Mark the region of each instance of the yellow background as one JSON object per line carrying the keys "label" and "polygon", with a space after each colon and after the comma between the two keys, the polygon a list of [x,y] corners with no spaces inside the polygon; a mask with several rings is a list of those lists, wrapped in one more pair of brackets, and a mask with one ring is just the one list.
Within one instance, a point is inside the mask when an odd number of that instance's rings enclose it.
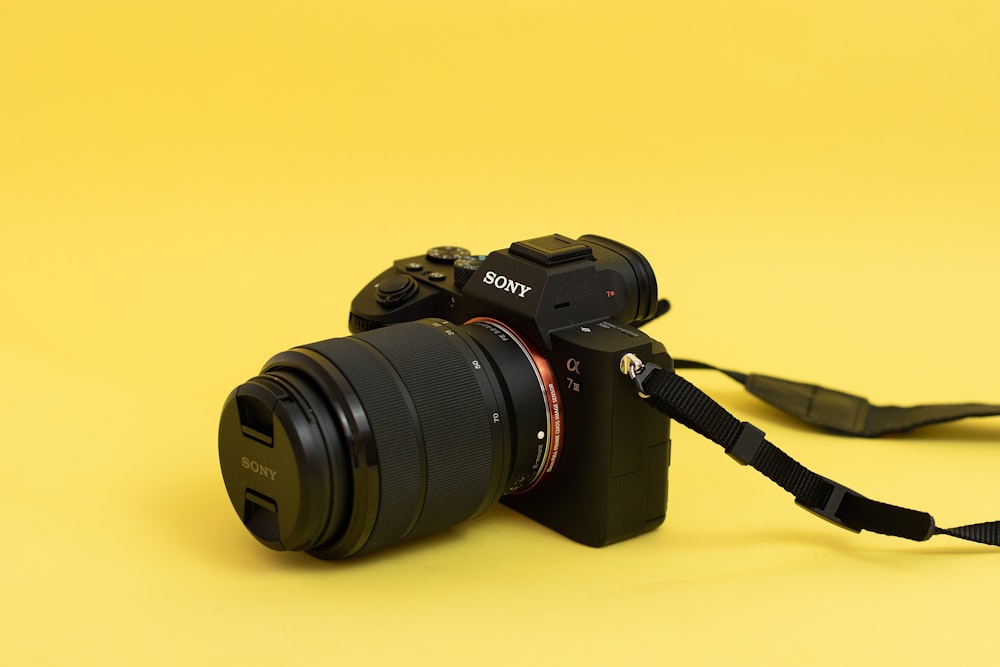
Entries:
{"label": "yellow background", "polygon": [[[564,664],[843,664],[983,662],[995,631],[1000,551],[940,537],[923,544],[840,531],[797,509],[787,494],[688,431],[675,426],[669,517],[657,532],[600,551],[579,546],[502,507],[442,535],[353,562],[330,563],[262,548],[238,524],[218,473],[215,429],[224,396],[274,353],[303,342],[347,334],[346,317],[354,293],[393,260],[448,242],[483,252],[543,234],[603,234],[635,247],[647,256],[675,310],[647,330],[677,355],[860,391],[876,402],[1000,401],[996,298],[1000,282],[1000,5],[994,2],[741,2],[451,1],[33,2],[0,4],[0,415],[2,419],[2,659],[5,664],[286,664],[321,663]],[[989,419],[875,442],[830,438],[780,416],[723,378],[691,373],[692,379],[807,465],[876,498],[932,511],[944,526],[999,518],[1000,425]]]}

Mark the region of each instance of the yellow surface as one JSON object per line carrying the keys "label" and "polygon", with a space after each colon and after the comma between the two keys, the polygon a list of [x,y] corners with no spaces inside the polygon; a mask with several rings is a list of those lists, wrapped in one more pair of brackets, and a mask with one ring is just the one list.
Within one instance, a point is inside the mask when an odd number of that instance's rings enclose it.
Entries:
{"label": "yellow surface", "polygon": [[[262,548],[246,533],[227,502],[217,464],[215,430],[223,398],[272,354],[292,345],[345,334],[352,295],[391,261],[446,242],[486,251],[546,233],[601,233],[634,246],[649,258],[675,311],[647,329],[676,355],[861,391],[877,402],[1000,401],[996,298],[1000,282],[1000,5],[993,2],[458,2],[108,2],[7,2],[0,10],[0,401],[3,427],[2,660],[5,664],[723,664],[982,664],[991,657],[1000,579],[1000,551],[940,537],[924,544],[839,531],[797,509],[789,496],[693,434],[676,427],[668,521],[655,533],[599,551],[579,546],[504,508],[427,540],[355,562],[330,563]],[[999,518],[1000,423],[990,419],[874,442],[830,438],[777,415],[722,377],[689,376],[807,465],[875,497],[933,512],[944,526]]]}

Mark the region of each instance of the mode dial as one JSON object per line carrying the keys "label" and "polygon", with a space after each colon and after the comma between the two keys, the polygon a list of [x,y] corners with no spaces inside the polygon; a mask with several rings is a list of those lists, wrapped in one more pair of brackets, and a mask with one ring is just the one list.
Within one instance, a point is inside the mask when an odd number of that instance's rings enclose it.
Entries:
{"label": "mode dial", "polygon": [[445,264],[451,264],[461,257],[469,256],[470,252],[464,248],[453,246],[438,246],[428,250],[426,256],[428,260],[434,263]]}

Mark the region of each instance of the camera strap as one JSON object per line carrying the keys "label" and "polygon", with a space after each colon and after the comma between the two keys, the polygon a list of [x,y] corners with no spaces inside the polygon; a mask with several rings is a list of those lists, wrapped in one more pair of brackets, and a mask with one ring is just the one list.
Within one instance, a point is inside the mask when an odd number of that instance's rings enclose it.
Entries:
{"label": "camera strap", "polygon": [[[949,528],[939,528],[929,513],[905,508],[871,499],[839,483],[811,471],[767,440],[763,431],[750,423],[741,421],[686,379],[654,364],[646,364],[630,353],[622,359],[622,372],[629,375],[641,397],[662,413],[723,447],[727,454],[742,464],[751,466],[793,495],[797,504],[824,519],[853,532],[864,530],[919,541],[941,534],[987,545],[1000,546],[1000,520]],[[892,406],[874,406],[863,398],[813,385],[725,370],[699,362],[679,360],[675,368],[719,370],[744,385],[752,393],[778,408],[807,422],[841,434],[871,437],[974,416],[1000,415],[1000,406],[979,404],[929,405],[904,408]]]}
{"label": "camera strap", "polygon": [[675,360],[675,369],[701,369],[719,371],[744,386],[751,394],[797,419],[840,435],[872,438],[909,431],[919,427],[949,422],[971,417],[1000,416],[1000,405],[975,403],[922,405],[905,407],[873,405],[865,398],[816,385],[786,380],[765,375],[741,373],[690,360]]}

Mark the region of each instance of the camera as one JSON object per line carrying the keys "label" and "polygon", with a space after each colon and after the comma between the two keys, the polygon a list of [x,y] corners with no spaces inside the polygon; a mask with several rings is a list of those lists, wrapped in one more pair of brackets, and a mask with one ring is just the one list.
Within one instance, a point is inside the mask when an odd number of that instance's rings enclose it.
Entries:
{"label": "camera", "polygon": [[656,278],[647,260],[634,249],[600,236],[549,236],[512,243],[509,248],[478,256],[456,246],[436,246],[423,255],[398,260],[361,290],[352,303],[348,322],[352,335],[299,346],[271,357],[259,374],[230,392],[219,425],[219,457],[226,489],[239,518],[258,541],[273,549],[305,551],[318,558],[339,559],[367,553],[472,519],[500,502],[579,543],[600,547],[651,531],[664,522],[670,453],[669,420],[638,399],[633,385],[620,369],[622,358],[631,353],[669,370],[673,364],[664,347],[637,328],[667,311],[667,302],[658,299]]}

